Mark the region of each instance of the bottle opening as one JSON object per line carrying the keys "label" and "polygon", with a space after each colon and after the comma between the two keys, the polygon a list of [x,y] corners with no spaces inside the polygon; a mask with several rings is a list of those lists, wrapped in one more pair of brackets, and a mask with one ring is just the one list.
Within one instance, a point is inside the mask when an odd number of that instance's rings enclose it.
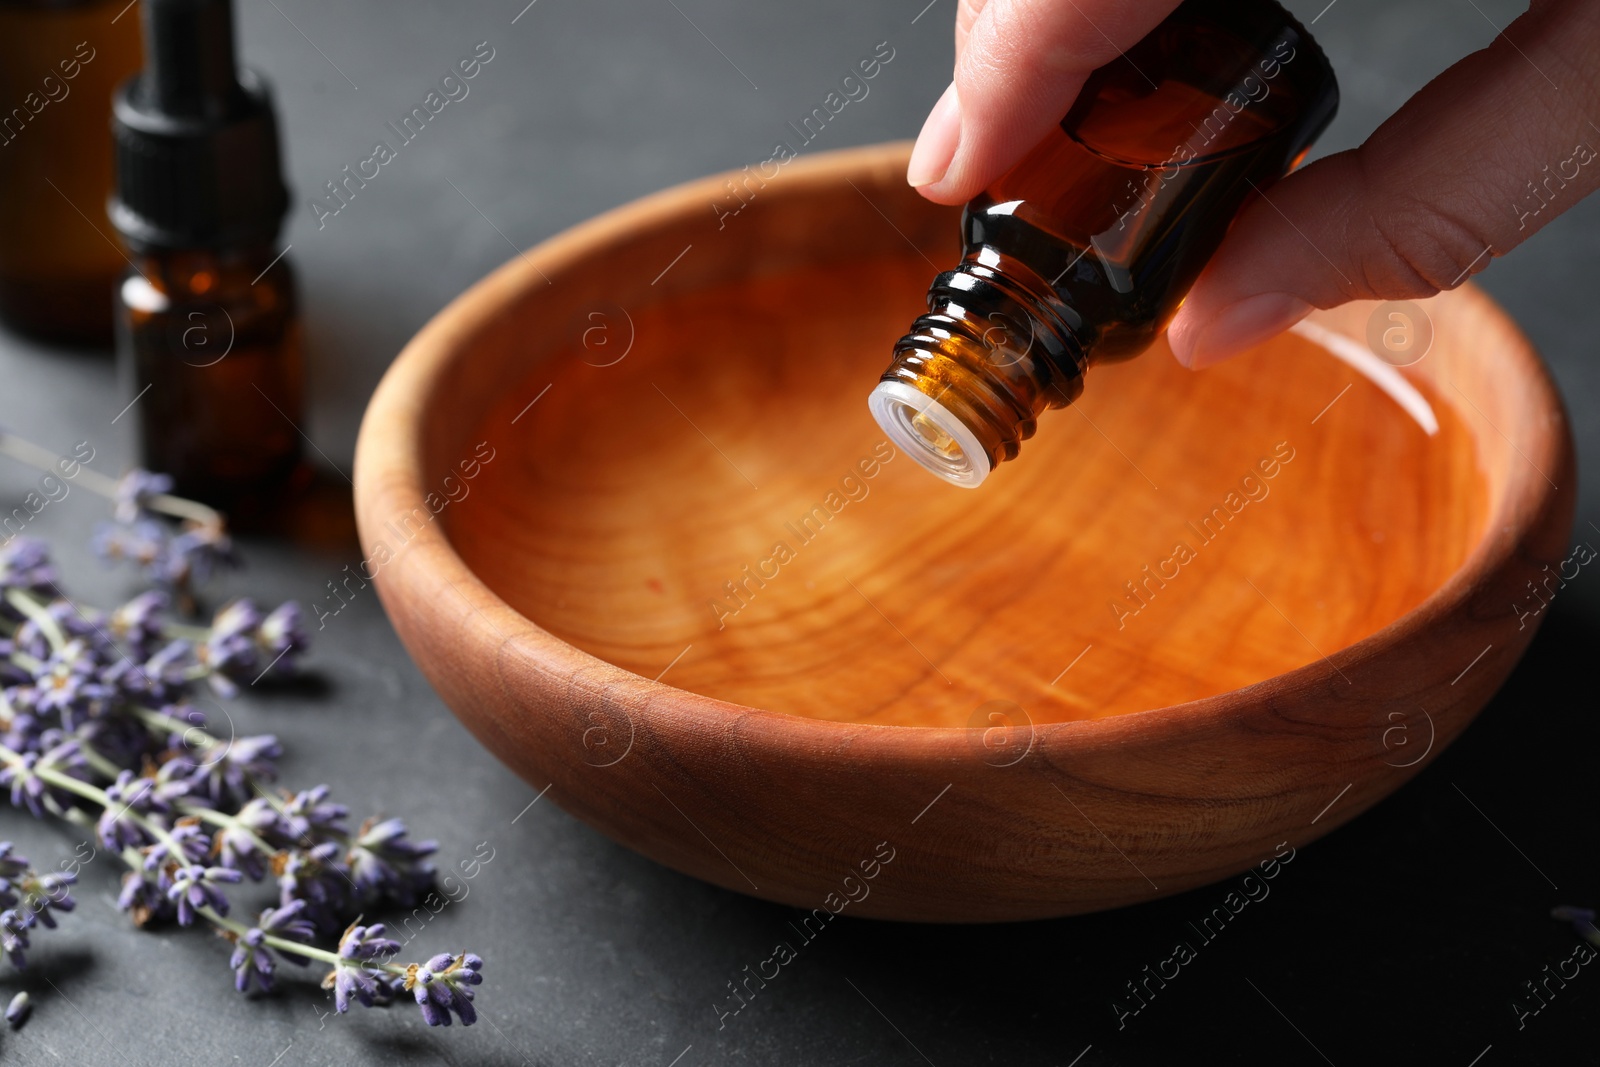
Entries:
{"label": "bottle opening", "polygon": [[878,424],[900,450],[926,469],[953,484],[967,488],[977,488],[991,471],[988,457],[973,432],[950,411],[932,398],[903,382],[881,380],[869,396],[869,408]]}

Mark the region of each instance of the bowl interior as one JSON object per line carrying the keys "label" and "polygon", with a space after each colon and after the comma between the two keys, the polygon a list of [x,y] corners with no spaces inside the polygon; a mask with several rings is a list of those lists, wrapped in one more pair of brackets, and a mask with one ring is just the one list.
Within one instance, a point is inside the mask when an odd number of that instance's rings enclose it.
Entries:
{"label": "bowl interior", "polygon": [[[1037,723],[1109,716],[1183,703],[1268,679],[1342,649],[1398,619],[1443,585],[1479,543],[1492,502],[1470,427],[1425,374],[1410,378],[1439,424],[1432,434],[1375,382],[1302,336],[1287,335],[1233,362],[1197,374],[1178,367],[1163,342],[1135,361],[1091,369],[1079,404],[1043,415],[1036,436],[974,492],[945,485],[892,451],[867,412],[866,395],[887,363],[890,346],[919,312],[935,267],[954,263],[954,245],[850,256],[824,228],[811,261],[719,280],[634,309],[606,309],[591,332],[569,331],[482,413],[480,438],[494,440],[498,455],[441,517],[456,551],[489,588],[533,622],[593,656],[683,689],[748,706],[824,719],[899,725],[968,726],[1009,701]],[[736,255],[740,246],[710,244],[701,256]],[[540,328],[532,304],[525,328]]]}

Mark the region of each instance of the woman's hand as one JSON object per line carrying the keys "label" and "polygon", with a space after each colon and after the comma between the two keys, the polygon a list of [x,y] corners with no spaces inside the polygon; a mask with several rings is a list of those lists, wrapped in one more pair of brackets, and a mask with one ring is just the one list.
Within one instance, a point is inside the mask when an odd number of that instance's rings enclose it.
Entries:
{"label": "woman's hand", "polygon": [[[1179,361],[1196,368],[1218,362],[1291,326],[1311,310],[1358,299],[1413,299],[1456,287],[1600,185],[1600,4],[1584,0],[1537,0],[1486,47],[1451,66],[1405,103],[1358,148],[1321,159],[1283,179],[1243,211],[1172,322],[1168,337]],[[1090,72],[1120,55],[1177,7],[1175,0],[961,0],[956,19],[956,76],[925,122],[908,168],[908,181],[936,203],[964,204],[1022,158],[1068,110]]]}

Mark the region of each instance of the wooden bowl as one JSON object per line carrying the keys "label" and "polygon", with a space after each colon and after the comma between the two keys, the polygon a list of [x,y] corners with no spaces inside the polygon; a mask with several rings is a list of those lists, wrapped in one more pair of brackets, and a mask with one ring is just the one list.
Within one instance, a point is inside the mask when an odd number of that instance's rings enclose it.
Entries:
{"label": "wooden bowl", "polygon": [[[905,144],[815,156],[690,183],[605,214],[516,257],[443,310],[404,350],[375,393],[361,431],[354,482],[367,564],[400,637],[443,698],[490,751],[571,813],[656,861],[731,889],[830,914],[941,921],[1009,920],[1088,912],[1173,893],[1240,872],[1347,822],[1414,775],[1465,727],[1513,669],[1564,572],[1575,485],[1573,450],[1560,400],[1530,344],[1481,291],[1469,286],[1415,306],[1348,305],[1233,362],[1196,374],[1179,368],[1165,348],[1090,373],[1080,403],[1042,418],[1038,434],[976,492],[945,485],[887,447],[864,402],[937,271],[957,261],[957,212],[929,204],[904,185]],[[1413,330],[1413,364],[1396,370],[1368,351],[1368,331]]]}

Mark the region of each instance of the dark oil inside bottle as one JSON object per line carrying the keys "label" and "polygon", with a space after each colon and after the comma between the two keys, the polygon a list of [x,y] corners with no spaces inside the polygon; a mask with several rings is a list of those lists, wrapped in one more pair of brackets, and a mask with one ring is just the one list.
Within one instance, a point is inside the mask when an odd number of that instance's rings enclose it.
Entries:
{"label": "dark oil inside bottle", "polygon": [[293,275],[286,258],[268,266],[275,253],[269,248],[228,256],[202,250],[140,256],[121,284],[125,395],[138,397],[130,408],[143,465],[174,477],[176,493],[225,511],[236,528],[260,525],[276,505],[289,498],[304,479],[300,442],[302,375],[301,339]]}
{"label": "dark oil inside bottle", "polygon": [[1271,27],[1270,36],[1254,39],[1210,22],[1208,5],[1189,4],[1126,54],[1093,75],[1070,113],[1025,159],[969,204],[963,221],[968,261],[1003,255],[1006,271],[1019,259],[1040,276],[1075,316],[1080,340],[1095,360],[1128,358],[1146,349],[1168,322],[1243,203],[1294,164],[1331,113],[1307,123],[1308,79],[1318,82],[1320,56],[1305,55],[1308,45],[1292,25]]}

